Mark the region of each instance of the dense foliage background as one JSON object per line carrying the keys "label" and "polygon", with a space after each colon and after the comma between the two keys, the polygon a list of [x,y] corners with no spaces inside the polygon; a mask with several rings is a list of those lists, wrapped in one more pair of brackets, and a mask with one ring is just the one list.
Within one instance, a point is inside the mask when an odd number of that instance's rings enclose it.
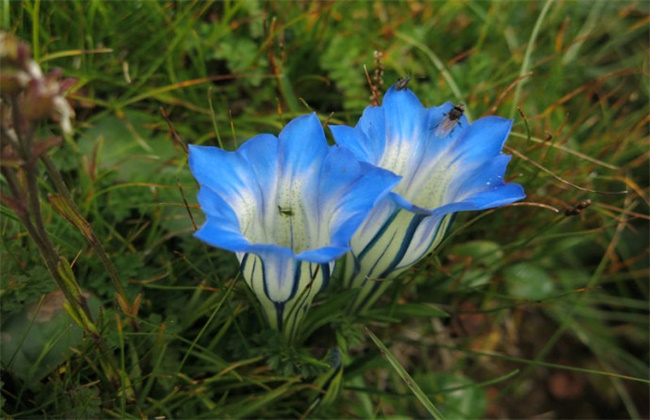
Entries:
{"label": "dense foliage background", "polygon": [[[76,280],[88,294],[107,354],[61,310],[62,301],[35,247],[9,208],[0,206],[2,314],[2,413],[11,418],[163,417],[167,418],[424,417],[427,411],[362,327],[369,327],[443,415],[450,418],[596,418],[648,418],[648,73],[649,9],[646,1],[594,2],[257,1],[125,2],[81,1],[55,2],[1,2],[0,26],[30,43],[35,58],[46,71],[57,67],[79,81],[68,96],[76,110],[76,133],[51,153],[81,211],[103,243],[132,303],[140,296],[139,312],[127,316],[121,308],[108,274],[82,234],[48,205],[43,206],[49,231],[59,253],[71,261]],[[290,118],[314,110],[323,121],[353,124],[371,98],[364,66],[374,84],[381,77],[383,92],[400,77],[411,76],[410,88],[430,107],[448,100],[465,104],[469,118],[495,114],[516,119],[506,152],[513,155],[508,178],[525,186],[528,197],[522,205],[458,217],[451,236],[438,253],[405,274],[392,292],[365,319],[346,319],[334,298],[311,312],[312,319],[327,317],[328,322],[297,348],[286,348],[265,328],[250,292],[239,277],[234,255],[204,245],[191,236],[203,217],[195,202],[197,187],[187,167],[184,143],[219,145],[231,150],[259,132],[277,133]],[[312,406],[321,384],[315,378],[327,372],[327,351],[341,348],[344,365],[340,396],[334,403]],[[588,198],[594,203],[573,217],[563,213]],[[118,375],[110,377],[101,361],[107,356],[115,362]],[[44,174],[40,186],[44,201],[53,188]],[[43,138],[59,132],[54,124],[42,128]],[[50,312],[34,318],[35,308]]]}

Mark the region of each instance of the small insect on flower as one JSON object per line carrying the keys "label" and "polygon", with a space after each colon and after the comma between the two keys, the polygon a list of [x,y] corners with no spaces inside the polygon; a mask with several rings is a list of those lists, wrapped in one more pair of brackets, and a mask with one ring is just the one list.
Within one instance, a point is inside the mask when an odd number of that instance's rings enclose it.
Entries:
{"label": "small insect on flower", "polygon": [[452,109],[446,114],[444,119],[437,125],[434,133],[437,137],[441,138],[445,138],[451,134],[457,124],[460,125],[460,120],[465,110],[463,103],[458,105],[454,105]]}
{"label": "small insect on flower", "polygon": [[294,216],[294,214],[291,208],[291,207],[286,208],[278,205],[277,207],[279,212],[281,216],[285,217],[289,217]]}
{"label": "small insect on flower", "polygon": [[399,91],[405,89],[411,80],[411,78],[410,77],[407,77],[403,78],[399,78],[397,82],[395,84],[395,90]]}

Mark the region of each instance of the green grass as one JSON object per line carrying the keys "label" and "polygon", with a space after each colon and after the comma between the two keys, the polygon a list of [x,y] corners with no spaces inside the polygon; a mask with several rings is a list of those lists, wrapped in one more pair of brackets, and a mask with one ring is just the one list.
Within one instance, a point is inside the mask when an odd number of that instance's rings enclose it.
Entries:
{"label": "green grass", "polygon": [[[53,187],[43,168],[39,184],[47,227],[59,254],[66,257],[81,288],[92,295],[89,301],[104,347],[80,331],[56,302],[42,299],[56,290],[35,246],[8,206],[0,207],[2,310],[2,415],[11,418],[153,418],[369,418],[398,417],[495,418],[648,418],[648,67],[649,11],[645,2],[378,2],[113,2],[91,1],[45,2],[3,0],[0,24],[32,45],[34,56],[46,71],[59,67],[79,82],[70,95],[77,115],[75,135],[50,153],[83,215],[101,240],[131,303],[142,296],[137,315],[122,312],[108,273],[84,236],[46,203]],[[377,66],[373,51],[382,51],[383,91],[404,75],[414,78],[409,86],[428,107],[450,100],[464,105],[472,118],[493,114],[516,119],[506,152],[514,156],[507,174],[526,189],[526,203],[491,211],[459,215],[448,240],[436,254],[403,275],[398,285],[362,320],[331,316],[340,300],[323,298],[306,323],[318,327],[299,347],[287,348],[265,327],[252,295],[239,276],[235,256],[201,243],[191,235],[203,219],[195,198],[198,188],[190,174],[185,153],[169,126],[183,143],[218,145],[230,150],[260,132],[277,133],[291,117],[314,111],[325,121],[353,124],[371,100],[364,65],[372,77]],[[312,407],[324,378],[336,378],[341,395]],[[343,376],[333,376],[325,354],[336,346],[342,351]],[[53,305],[55,316],[43,323],[29,316],[38,305]],[[563,212],[588,198],[594,203],[577,216],[565,217]],[[45,138],[57,129],[53,125],[41,128]],[[375,338],[392,354],[384,359]]]}

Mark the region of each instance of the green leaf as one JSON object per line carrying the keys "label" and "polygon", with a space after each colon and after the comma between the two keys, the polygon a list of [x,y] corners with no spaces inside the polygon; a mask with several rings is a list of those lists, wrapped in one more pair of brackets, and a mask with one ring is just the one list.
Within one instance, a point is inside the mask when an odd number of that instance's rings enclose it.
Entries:
{"label": "green leaf", "polygon": [[100,170],[115,170],[119,180],[150,182],[166,170],[176,173],[176,166],[170,165],[169,160],[180,155],[174,147],[171,140],[163,135],[152,133],[148,127],[158,123],[159,117],[136,111],[126,111],[121,118],[110,114],[102,116],[91,129],[85,131],[79,139],[79,148],[85,156],[91,157],[98,141],[99,143],[98,159]]}
{"label": "green leaf", "polygon": [[487,266],[499,263],[503,258],[504,254],[500,244],[492,241],[480,240],[475,240],[455,245],[450,249],[448,253],[455,256],[463,256],[470,257],[473,265],[483,265]]}
{"label": "green leaf", "polygon": [[60,363],[64,361],[70,352],[68,348],[77,346],[83,338],[83,332],[70,318],[63,309],[65,298],[59,290],[46,295],[39,304],[30,305],[22,312],[15,314],[5,321],[3,325],[0,349],[0,359],[5,367],[12,371],[19,377],[29,383],[35,383],[47,375]]}
{"label": "green leaf", "polygon": [[[19,274],[12,275],[12,268],[17,271],[14,267],[3,268],[0,278],[0,298],[2,313],[4,317],[11,313],[17,312],[24,309],[25,305],[38,302],[43,294],[50,293],[56,289],[56,285],[52,280],[51,276],[47,269],[40,265],[35,265],[28,270],[27,275]],[[3,318],[3,326],[6,319],[7,318]],[[8,261],[8,258],[3,259]]]}
{"label": "green leaf", "polygon": [[392,310],[391,315],[401,318],[445,318],[450,316],[448,313],[432,305],[416,303],[406,304],[396,305]]}
{"label": "green leaf", "polygon": [[434,419],[442,419],[444,418],[440,411],[436,407],[429,399],[419,386],[397,360],[388,349],[370,330],[366,329],[367,333],[383,354],[397,373],[402,379],[414,395],[426,409],[428,413],[432,415]]}
{"label": "green leaf", "polygon": [[320,327],[339,319],[345,315],[344,309],[349,302],[352,301],[358,292],[357,290],[350,289],[346,290],[342,290],[337,294],[332,296],[321,304],[312,308],[308,313],[303,324],[303,336],[307,337]]}
{"label": "green leaf", "polygon": [[441,411],[450,418],[478,419],[484,417],[487,406],[487,399],[485,391],[480,385],[476,384],[471,380],[457,373],[422,373],[414,375],[426,393],[433,396]]}
{"label": "green leaf", "polygon": [[549,274],[543,269],[537,265],[527,262],[523,262],[507,267],[504,271],[504,276],[506,280],[506,286],[509,293],[515,296],[536,300],[540,300],[551,296],[555,290],[553,280]]}
{"label": "green leaf", "polygon": [[459,244],[450,248],[448,254],[458,260],[457,264],[454,266],[453,273],[460,277],[458,284],[464,287],[472,288],[488,284],[493,278],[494,272],[494,268],[503,260],[504,254],[500,244],[492,241],[480,240],[476,240]]}

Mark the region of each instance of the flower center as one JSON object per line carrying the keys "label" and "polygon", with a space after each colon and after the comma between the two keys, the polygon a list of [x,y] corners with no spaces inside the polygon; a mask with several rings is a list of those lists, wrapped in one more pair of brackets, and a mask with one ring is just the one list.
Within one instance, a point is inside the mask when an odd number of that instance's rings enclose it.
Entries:
{"label": "flower center", "polygon": [[275,191],[260,191],[260,202],[255,202],[245,207],[245,211],[240,216],[243,232],[252,243],[261,244],[273,244],[290,249],[297,254],[309,249],[307,230],[307,210],[303,203],[301,191],[301,181],[293,179],[292,182],[280,183]]}

